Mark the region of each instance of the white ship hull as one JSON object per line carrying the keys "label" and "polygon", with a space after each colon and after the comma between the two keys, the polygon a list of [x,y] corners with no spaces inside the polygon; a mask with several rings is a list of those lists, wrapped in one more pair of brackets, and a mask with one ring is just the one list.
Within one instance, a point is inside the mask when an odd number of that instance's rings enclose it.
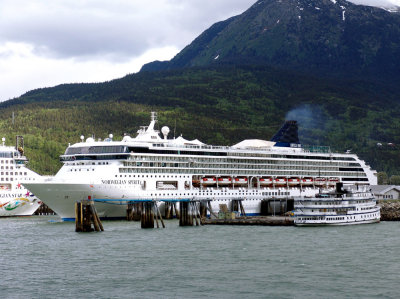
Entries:
{"label": "white ship hull", "polygon": [[171,190],[166,190],[157,194],[159,195],[151,197],[154,191],[143,192],[136,187],[126,188],[116,185],[90,184],[68,183],[46,182],[45,184],[41,183],[28,183],[25,185],[56,213],[64,220],[74,220],[75,216],[74,204],[77,201],[90,198],[95,201],[95,206],[99,216],[104,219],[121,219],[126,217],[127,206],[128,202],[132,202],[153,200],[157,202],[162,211],[165,201],[194,200],[204,201],[211,200],[211,205],[214,212],[219,212],[219,204],[225,204],[229,207],[233,199],[241,198],[246,215],[260,215],[262,200],[273,197],[277,200],[282,200],[303,194],[311,196],[316,194],[319,190],[310,188],[302,190],[295,188],[291,188],[287,190],[282,188],[278,189],[266,188],[245,190],[244,188],[234,189],[223,188],[224,190],[213,188],[207,188],[203,190],[187,190],[177,196],[171,196]]}
{"label": "white ship hull", "polygon": [[29,195],[29,192],[20,192],[18,193],[10,191],[6,191],[0,190],[0,217],[23,216],[29,216],[33,214],[39,207],[41,203],[36,196]]}
{"label": "white ship hull", "polygon": [[295,225],[298,226],[334,226],[353,225],[364,224],[379,223],[380,221],[380,219],[372,219],[370,220],[351,221],[345,222],[338,222],[328,221],[325,223],[324,223],[320,221],[314,223],[310,222],[300,223],[302,222],[296,222]]}

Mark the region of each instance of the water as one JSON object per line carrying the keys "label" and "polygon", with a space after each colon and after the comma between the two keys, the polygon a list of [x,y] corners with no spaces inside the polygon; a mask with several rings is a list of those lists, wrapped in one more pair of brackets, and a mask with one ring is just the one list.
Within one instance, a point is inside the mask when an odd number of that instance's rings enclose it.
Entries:
{"label": "water", "polygon": [[299,228],[295,227],[253,227],[227,226],[179,227],[176,220],[166,221],[167,229],[141,229],[138,222],[115,221],[103,222],[105,233],[75,233],[74,223],[53,222],[58,218],[46,216],[24,218],[0,218],[0,298],[202,298],[206,297],[221,298],[397,298],[400,293],[400,223],[396,222],[342,227]]}

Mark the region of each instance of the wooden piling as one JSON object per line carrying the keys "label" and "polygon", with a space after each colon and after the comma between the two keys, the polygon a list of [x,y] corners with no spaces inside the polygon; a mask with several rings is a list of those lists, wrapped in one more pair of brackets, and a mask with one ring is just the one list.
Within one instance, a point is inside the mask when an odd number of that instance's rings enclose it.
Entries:
{"label": "wooden piling", "polygon": [[92,217],[93,215],[94,221],[95,221],[98,228],[98,229],[95,230],[98,231],[104,231],[104,229],[99,217],[93,201],[90,201],[91,208],[92,212]]}
{"label": "wooden piling", "polygon": [[156,215],[158,214],[159,219],[160,218],[161,223],[164,229],[165,227],[165,226],[160,210],[158,206],[156,205],[158,204],[155,204],[155,208],[156,212],[155,210]]}
{"label": "wooden piling", "polygon": [[195,220],[196,226],[199,226],[200,225],[199,221],[200,222],[198,219],[197,214],[196,202],[190,202],[192,211],[192,214]]}
{"label": "wooden piling", "polygon": [[214,212],[213,212],[211,204],[211,202],[209,199],[207,202],[208,210],[210,211],[210,215],[215,216],[213,217],[218,218],[218,215]]}
{"label": "wooden piling", "polygon": [[[98,216],[93,201],[89,200],[85,200],[79,201],[75,203],[75,223],[76,227],[74,231],[79,232],[105,231]],[[93,228],[92,226],[93,223]]]}
{"label": "wooden piling", "polygon": [[164,218],[167,219],[173,219],[173,203],[169,202],[165,202],[164,207]]}
{"label": "wooden piling", "polygon": [[199,211],[201,219],[202,218],[206,218],[207,216],[207,202],[201,201],[200,202],[200,211]]}
{"label": "wooden piling", "polygon": [[175,212],[176,218],[180,219],[180,211],[178,211],[176,206],[176,202],[173,203],[173,208]]}
{"label": "wooden piling", "polygon": [[127,213],[126,217],[127,221],[133,221],[133,217],[134,209],[133,207],[134,203],[128,203],[127,206]]}
{"label": "wooden piling", "polygon": [[192,211],[191,207],[190,202],[186,201],[184,202],[179,202],[180,210],[179,226],[193,226],[193,218]]}
{"label": "wooden piling", "polygon": [[156,223],[157,228],[159,228],[158,215],[157,210],[158,208],[156,204],[153,204],[153,208],[154,210],[153,212]]}
{"label": "wooden piling", "polygon": [[141,218],[141,228],[154,228],[154,207],[153,209],[154,202],[144,202],[142,203]]}
{"label": "wooden piling", "polygon": [[237,203],[239,203],[240,210],[243,217],[246,217],[246,214],[241,200]]}

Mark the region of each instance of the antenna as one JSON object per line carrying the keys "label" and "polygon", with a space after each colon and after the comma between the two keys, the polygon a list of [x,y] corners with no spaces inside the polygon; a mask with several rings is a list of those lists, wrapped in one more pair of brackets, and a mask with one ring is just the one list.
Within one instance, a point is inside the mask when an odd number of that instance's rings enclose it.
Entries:
{"label": "antenna", "polygon": [[174,138],[175,140],[176,126],[176,117],[175,119],[174,132]]}
{"label": "antenna", "polygon": [[157,112],[151,112],[151,121],[157,121]]}

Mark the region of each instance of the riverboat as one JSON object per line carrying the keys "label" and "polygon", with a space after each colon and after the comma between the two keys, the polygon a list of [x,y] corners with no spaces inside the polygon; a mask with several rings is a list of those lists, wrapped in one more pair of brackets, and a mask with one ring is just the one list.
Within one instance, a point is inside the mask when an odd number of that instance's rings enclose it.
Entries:
{"label": "riverboat", "polygon": [[375,198],[371,192],[369,186],[346,186],[344,189],[342,183],[337,183],[335,191],[317,193],[314,197],[307,196],[297,197],[294,198],[294,217],[294,224],[298,226],[312,226],[335,225],[347,225],[380,222],[380,208],[377,206]]}

